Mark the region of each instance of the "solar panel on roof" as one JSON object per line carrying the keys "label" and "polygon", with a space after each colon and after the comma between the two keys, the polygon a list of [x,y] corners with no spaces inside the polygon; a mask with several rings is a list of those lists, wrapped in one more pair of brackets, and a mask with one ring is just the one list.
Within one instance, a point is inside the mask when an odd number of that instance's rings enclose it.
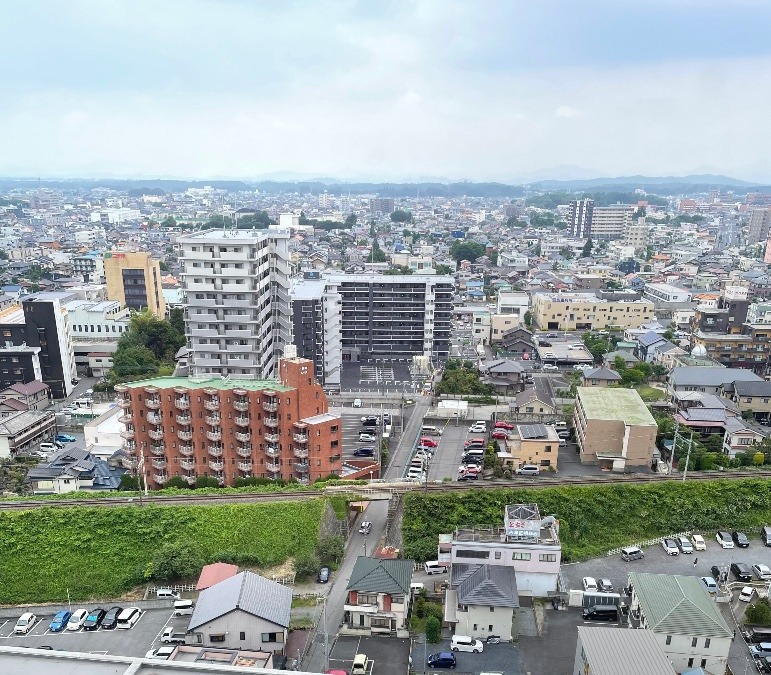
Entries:
{"label": "solar panel on roof", "polygon": [[530,439],[543,438],[548,438],[548,432],[544,424],[532,424],[530,425],[520,425],[519,429],[522,438]]}

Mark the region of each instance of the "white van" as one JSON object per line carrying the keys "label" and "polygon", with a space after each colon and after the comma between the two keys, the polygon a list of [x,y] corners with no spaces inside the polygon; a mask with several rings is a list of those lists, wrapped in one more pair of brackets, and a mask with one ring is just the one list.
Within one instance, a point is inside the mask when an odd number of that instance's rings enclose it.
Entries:
{"label": "white van", "polygon": [[178,600],[174,602],[174,608],[173,615],[175,616],[192,615],[194,607],[194,602],[191,600]]}
{"label": "white van", "polygon": [[351,671],[351,675],[368,675],[371,663],[365,654],[356,654],[354,658]]}
{"label": "white van", "polygon": [[481,641],[468,636],[453,635],[451,641],[451,650],[456,652],[461,651],[465,652],[480,653],[483,651],[483,644]]}
{"label": "white van", "polygon": [[436,427],[431,425],[423,425],[421,431],[421,435],[438,436],[442,436],[442,430]]}
{"label": "white van", "polygon": [[136,607],[130,607],[122,610],[117,619],[117,628],[124,629],[131,629],[137,622],[142,614],[141,610]]}
{"label": "white van", "polygon": [[424,564],[424,569],[425,573],[429,575],[438,574],[446,574],[448,570],[447,566],[436,561],[426,561]]}
{"label": "white van", "polygon": [[175,592],[169,588],[158,588],[156,592],[158,599],[169,599],[180,600],[181,598],[180,594]]}

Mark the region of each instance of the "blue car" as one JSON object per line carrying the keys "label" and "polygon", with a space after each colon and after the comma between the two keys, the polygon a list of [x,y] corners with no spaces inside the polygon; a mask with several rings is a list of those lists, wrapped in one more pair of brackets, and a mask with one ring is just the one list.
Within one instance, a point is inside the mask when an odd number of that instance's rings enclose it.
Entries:
{"label": "blue car", "polygon": [[66,610],[61,610],[55,615],[53,619],[49,625],[49,629],[53,632],[60,632],[64,630],[71,616],[71,612]]}
{"label": "blue car", "polygon": [[59,443],[67,443],[76,441],[76,437],[68,434],[61,433],[56,435],[55,441]]}

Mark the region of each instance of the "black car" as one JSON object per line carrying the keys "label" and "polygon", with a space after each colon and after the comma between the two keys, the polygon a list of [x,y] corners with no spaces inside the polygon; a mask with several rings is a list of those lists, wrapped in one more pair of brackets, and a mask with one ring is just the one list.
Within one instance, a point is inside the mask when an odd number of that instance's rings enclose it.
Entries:
{"label": "black car", "polygon": [[318,583],[328,583],[330,578],[330,569],[327,565],[320,568],[317,578]]}
{"label": "black car", "polygon": [[353,455],[357,457],[374,457],[375,447],[360,447],[354,451]]}
{"label": "black car", "polygon": [[428,667],[433,668],[447,668],[454,669],[457,663],[456,656],[451,652],[444,652],[440,653],[428,655],[427,662]]}
{"label": "black car", "polygon": [[101,608],[98,608],[91,610],[83,624],[83,630],[88,631],[94,631],[100,626],[106,614],[105,610]]}
{"label": "black car", "polygon": [[367,418],[362,418],[362,425],[366,427],[371,426],[377,426],[379,421],[377,417],[365,417]]}
{"label": "black car", "polygon": [[101,627],[108,630],[115,629],[117,625],[117,618],[123,608],[115,606],[109,609],[106,613],[101,623]]}
{"label": "black car", "polygon": [[598,587],[598,591],[606,593],[613,593],[614,589],[612,584],[610,580],[606,578],[602,578],[597,580]]}
{"label": "black car", "polygon": [[733,531],[731,536],[734,541],[738,547],[743,548],[749,547],[749,541],[745,533],[738,531]]}
{"label": "black car", "polygon": [[382,417],[383,417],[383,424],[386,425],[390,425],[392,421],[391,419],[391,415],[388,413],[384,413]]}
{"label": "black car", "polygon": [[728,577],[728,569],[723,569],[715,565],[711,566],[711,573],[713,578],[718,582],[725,582]]}

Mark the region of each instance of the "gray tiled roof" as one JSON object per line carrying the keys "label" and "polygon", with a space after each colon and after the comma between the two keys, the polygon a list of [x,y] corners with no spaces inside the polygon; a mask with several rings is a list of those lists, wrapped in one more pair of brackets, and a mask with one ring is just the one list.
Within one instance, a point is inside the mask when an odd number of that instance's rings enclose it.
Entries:
{"label": "gray tiled roof", "polygon": [[514,568],[498,565],[454,563],[452,567],[451,586],[457,590],[459,603],[470,606],[519,607],[518,594]]}
{"label": "gray tiled roof", "polygon": [[247,613],[264,619],[287,629],[289,625],[292,597],[292,591],[287,587],[250,572],[242,572],[201,592],[188,627],[188,632],[237,609]]}
{"label": "gray tiled roof", "polygon": [[408,593],[414,569],[414,564],[413,560],[391,559],[381,559],[359,556],[356,561],[347,588],[348,590],[363,591],[392,594]]}
{"label": "gray tiled roof", "polygon": [[763,381],[760,377],[750,370],[729,368],[719,368],[696,366],[685,366],[672,369],[669,380],[673,386],[712,386],[716,387],[727,383],[739,381]]}
{"label": "gray tiled roof", "polygon": [[53,416],[51,412],[28,411],[23,411],[5,418],[0,423],[0,435],[7,436],[14,436],[39,423],[42,419]]}
{"label": "gray tiled roof", "polygon": [[675,675],[675,670],[660,646],[657,636],[650,631],[642,630],[619,630],[615,628],[578,626],[578,640],[591,666],[591,675],[617,675],[621,672],[625,675]]}
{"label": "gray tiled roof", "polygon": [[583,378],[588,380],[593,379],[613,381],[619,381],[623,378],[615,371],[604,367],[600,367],[584,372]]}
{"label": "gray tiled roof", "polygon": [[771,396],[771,382],[763,380],[764,381],[738,381],[733,384],[733,388],[737,395],[742,396]]}
{"label": "gray tiled roof", "polygon": [[647,623],[651,630],[660,634],[669,634],[716,638],[731,638],[733,633],[698,577],[676,575],[641,573],[632,572],[629,576],[630,584],[634,588]]}

